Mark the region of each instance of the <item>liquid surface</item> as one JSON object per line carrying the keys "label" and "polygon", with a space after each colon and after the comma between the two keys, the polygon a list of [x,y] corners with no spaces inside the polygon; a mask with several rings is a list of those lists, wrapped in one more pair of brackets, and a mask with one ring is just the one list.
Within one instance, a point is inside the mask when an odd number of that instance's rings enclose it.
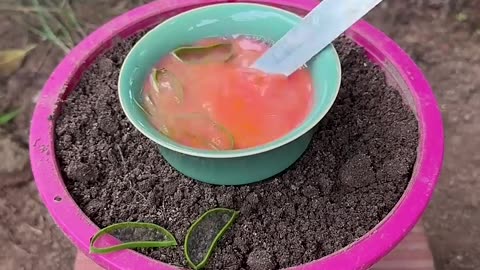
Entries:
{"label": "liquid surface", "polygon": [[255,147],[278,139],[300,125],[310,111],[313,100],[312,80],[307,69],[302,69],[287,77],[280,75],[270,75],[248,67],[268,49],[268,45],[260,41],[241,36],[230,39],[222,39],[218,38],[202,40],[192,46],[179,48],[159,61],[146,81],[144,86],[142,106],[150,121],[158,130],[178,143],[196,148],[215,150],[228,150]]}

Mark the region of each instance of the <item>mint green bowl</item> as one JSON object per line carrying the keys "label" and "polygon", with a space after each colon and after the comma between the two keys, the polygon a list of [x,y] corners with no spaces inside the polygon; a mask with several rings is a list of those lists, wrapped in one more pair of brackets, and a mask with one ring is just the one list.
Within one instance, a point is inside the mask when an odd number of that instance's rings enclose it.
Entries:
{"label": "mint green bowl", "polygon": [[307,64],[313,77],[314,89],[314,101],[312,110],[307,118],[300,126],[283,137],[262,146],[246,149],[223,151],[215,151],[195,149],[177,143],[157,131],[149,122],[143,111],[135,104],[134,99],[140,100],[143,84],[151,69],[158,60],[176,48],[209,37],[222,37],[240,34],[260,37],[270,41],[277,41],[290,29],[300,21],[301,17],[280,9],[258,4],[236,3],[210,5],[180,14],[165,21],[150,31],[135,45],[127,56],[120,71],[119,82],[119,95],[122,108],[133,125],[143,134],[158,144],[162,155],[177,170],[194,179],[211,184],[224,185],[242,185],[264,180],[286,169],[302,155],[311,141],[315,127],[332,106],[339,90],[341,78],[341,70],[339,58],[334,48],[331,44]]}

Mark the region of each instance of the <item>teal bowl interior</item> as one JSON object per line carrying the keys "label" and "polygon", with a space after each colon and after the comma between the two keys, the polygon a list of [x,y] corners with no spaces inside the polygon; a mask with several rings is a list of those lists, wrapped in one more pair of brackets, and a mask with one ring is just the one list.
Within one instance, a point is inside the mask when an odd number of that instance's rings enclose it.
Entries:
{"label": "teal bowl interior", "polygon": [[146,136],[161,146],[176,152],[197,157],[216,158],[230,158],[253,155],[271,150],[286,144],[295,140],[309,131],[321,120],[333,104],[339,90],[341,74],[339,58],[332,44],[326,48],[307,64],[313,78],[314,90],[314,100],[311,113],[300,126],[283,137],[264,145],[252,148],[226,151],[216,151],[195,149],[179,144],[160,133],[151,125],[143,111],[135,104],[134,99],[140,102],[142,89],[145,79],[153,67],[162,57],[178,47],[191,44],[201,39],[211,37],[227,37],[239,34],[257,37],[273,42],[279,40],[284,34],[301,20],[299,16],[283,10],[263,5],[242,3],[233,3],[214,5],[195,9],[170,18],[148,32],[132,49],[126,58],[120,71],[119,84],[119,91],[120,101],[124,111],[129,119],[136,128]]}

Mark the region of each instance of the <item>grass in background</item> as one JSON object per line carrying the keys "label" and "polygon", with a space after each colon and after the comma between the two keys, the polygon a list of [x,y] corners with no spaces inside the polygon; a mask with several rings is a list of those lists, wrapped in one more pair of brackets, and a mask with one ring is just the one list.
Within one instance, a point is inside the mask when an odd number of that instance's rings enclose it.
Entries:
{"label": "grass in background", "polygon": [[8,6],[0,5],[0,11],[8,11],[21,13],[24,15],[15,21],[27,28],[32,33],[39,36],[42,40],[50,42],[66,53],[68,53],[73,46],[81,40],[86,34],[82,26],[78,21],[75,13],[72,8],[69,0],[31,0],[29,5],[23,5],[19,2]]}
{"label": "grass in background", "polygon": [[[0,3],[0,15],[6,14],[22,28],[40,37],[42,41],[47,41],[54,45],[66,53],[70,51],[75,45],[85,37],[88,32],[96,28],[104,22],[105,18],[109,19],[133,8],[147,3],[154,0],[128,0],[106,1],[108,2],[93,0],[7,0],[7,3]],[[100,7],[98,12],[92,10],[88,7]]]}

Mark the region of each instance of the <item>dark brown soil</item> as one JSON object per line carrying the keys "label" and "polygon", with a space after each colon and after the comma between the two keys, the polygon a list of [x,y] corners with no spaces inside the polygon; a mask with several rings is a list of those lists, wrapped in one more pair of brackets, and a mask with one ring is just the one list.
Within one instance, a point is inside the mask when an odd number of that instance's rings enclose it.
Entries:
{"label": "dark brown soil", "polygon": [[[155,145],[137,131],[128,121],[122,111],[117,96],[116,82],[123,58],[139,36],[116,45],[88,71],[64,105],[63,112],[57,121],[57,155],[64,174],[67,187],[78,204],[91,219],[101,227],[124,221],[143,221],[156,223],[170,230],[182,246],[186,230],[197,217],[210,208],[223,207],[239,210],[241,215],[219,244],[209,264],[209,269],[276,269],[305,263],[327,255],[349,244],[375,226],[394,206],[402,194],[409,180],[415,159],[418,140],[417,122],[412,112],[405,106],[396,90],[386,85],[383,73],[366,59],[362,50],[345,39],[335,43],[341,57],[344,76],[339,96],[333,108],[322,121],[310,147],[301,159],[285,172],[260,184],[237,187],[212,186],[192,180],[178,173],[163,160]],[[186,266],[181,246],[175,249],[143,250],[149,256],[175,265]]]}

